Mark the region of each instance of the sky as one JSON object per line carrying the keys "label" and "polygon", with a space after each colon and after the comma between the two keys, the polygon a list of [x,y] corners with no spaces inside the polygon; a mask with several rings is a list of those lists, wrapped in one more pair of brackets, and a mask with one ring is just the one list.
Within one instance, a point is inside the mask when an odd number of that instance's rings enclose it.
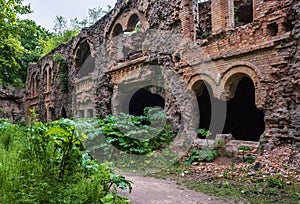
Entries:
{"label": "sky", "polygon": [[65,17],[68,19],[77,17],[80,20],[88,16],[88,8],[93,8],[100,7],[105,9],[109,5],[114,6],[117,0],[23,0],[23,5],[31,4],[31,8],[33,11],[33,13],[28,15],[23,15],[22,18],[27,19],[31,19],[35,21],[39,25],[49,30],[53,31],[55,17],[58,15]]}

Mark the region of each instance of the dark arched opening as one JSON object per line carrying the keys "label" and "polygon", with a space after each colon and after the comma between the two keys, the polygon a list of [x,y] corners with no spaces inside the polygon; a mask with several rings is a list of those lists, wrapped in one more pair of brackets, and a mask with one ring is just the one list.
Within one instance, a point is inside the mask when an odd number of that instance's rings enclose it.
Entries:
{"label": "dark arched opening", "polygon": [[[209,130],[209,125],[210,127],[212,109],[211,106],[211,102],[208,87],[203,83],[202,87],[200,88],[202,89],[197,97],[197,99],[199,111],[200,116],[199,129],[204,129]],[[202,136],[200,135],[199,135],[200,137]],[[210,87],[209,88],[210,90]]]}
{"label": "dark arched opening", "polygon": [[137,91],[134,94],[131,99],[129,103],[129,114],[133,115],[138,116],[144,115],[144,108],[149,107],[159,107],[164,108],[165,102],[165,101],[160,95],[151,93],[151,92],[143,88],[142,88]]}
{"label": "dark arched opening", "polygon": [[67,113],[65,108],[63,107],[61,111],[61,118],[67,118]]}
{"label": "dark arched opening", "polygon": [[[202,129],[209,130],[212,134],[213,136],[220,133],[222,131],[225,118],[226,105],[224,101],[219,100],[214,97],[212,89],[210,85],[202,81],[198,81],[194,86],[193,89],[197,95],[197,99],[200,117],[198,129]],[[204,137],[200,134],[198,134],[198,137],[204,139]]]}
{"label": "dark arched opening", "polygon": [[116,24],[114,28],[112,33],[112,37],[118,36],[119,34],[123,33],[123,29],[122,25],[118,23],[119,24]]}
{"label": "dark arched opening", "polygon": [[130,32],[131,32],[135,30],[138,24],[140,24],[140,20],[137,14],[133,14],[129,19],[127,25],[127,30],[125,31]]}
{"label": "dark arched opening", "polygon": [[223,132],[225,134],[231,133],[235,139],[239,140],[254,141],[259,141],[260,137],[265,129],[264,117],[264,113],[255,106],[255,88],[253,83],[251,79],[247,77],[243,77],[238,84],[235,95],[232,99],[227,102],[227,114],[225,126]]}
{"label": "dark arched opening", "polygon": [[95,61],[91,54],[90,49],[90,47],[87,41],[86,40],[82,42],[81,42],[78,47],[77,49],[75,62],[76,64],[77,69],[79,69],[77,77],[80,78],[87,76],[94,71],[95,67]]}

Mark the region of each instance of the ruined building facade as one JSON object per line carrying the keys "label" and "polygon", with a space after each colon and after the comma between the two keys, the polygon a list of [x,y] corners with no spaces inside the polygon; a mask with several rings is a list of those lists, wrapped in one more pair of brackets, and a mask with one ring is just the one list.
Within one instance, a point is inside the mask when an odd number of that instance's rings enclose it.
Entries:
{"label": "ruined building facade", "polygon": [[35,109],[42,121],[49,121],[65,117],[104,117],[109,114],[124,112],[140,116],[145,106],[158,106],[164,108],[171,126],[183,135],[189,135],[197,138],[197,128],[209,129],[215,134],[231,134],[235,140],[259,142],[265,149],[286,143],[297,147],[300,143],[300,79],[300,19],[300,3],[296,0],[211,0],[207,1],[187,0],[118,0],[112,11],[90,27],[84,29],[68,43],[60,46],[44,57],[38,63],[28,67],[26,98],[26,114],[31,109]]}

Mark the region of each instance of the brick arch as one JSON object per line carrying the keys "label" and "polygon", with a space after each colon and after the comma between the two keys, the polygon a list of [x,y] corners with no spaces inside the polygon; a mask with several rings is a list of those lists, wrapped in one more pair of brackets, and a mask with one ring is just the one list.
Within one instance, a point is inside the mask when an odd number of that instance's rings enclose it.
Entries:
{"label": "brick arch", "polygon": [[[219,88],[216,83],[216,82],[210,75],[206,74],[199,74],[201,75],[196,75],[192,78],[190,83],[190,87],[193,91],[197,99],[197,104],[194,105],[198,110],[193,112],[193,115],[196,120],[198,125],[197,129],[204,129],[208,130],[213,133],[211,139],[217,134],[221,133],[223,129],[225,123],[226,115],[226,102],[219,100]],[[205,139],[199,133],[198,137]]]}
{"label": "brick arch", "polygon": [[86,102],[90,100],[90,101],[94,101],[93,100],[92,96],[88,93],[83,93],[79,96],[81,97],[78,97],[76,102],[81,104],[85,104]]}
{"label": "brick arch", "polygon": [[140,20],[139,16],[135,13],[133,13],[128,19],[127,23],[126,24],[126,31],[132,31],[136,28],[135,27]]}
{"label": "brick arch", "polygon": [[36,80],[37,76],[36,73],[32,73],[31,77],[30,78],[30,95],[31,97],[36,95]]}
{"label": "brick arch", "polygon": [[123,27],[121,23],[116,23],[113,28],[112,30],[111,37],[115,37],[119,35],[124,32],[124,25]]}
{"label": "brick arch", "polygon": [[53,73],[52,66],[48,63],[43,66],[41,74],[42,74],[42,78],[46,86],[46,92],[50,91],[51,89],[51,84],[53,76],[53,75],[52,71]]}
{"label": "brick arch", "polygon": [[264,76],[259,68],[255,65],[249,62],[237,62],[232,64],[231,65],[231,66],[226,68],[221,74],[221,79],[222,79],[228,75],[233,72],[241,72],[247,74],[248,72],[249,77],[253,77],[250,79],[254,80],[255,76],[256,76],[261,79],[265,78],[264,77]]}
{"label": "brick arch", "polygon": [[245,63],[237,65],[236,65],[229,68],[224,72],[221,75],[220,83],[219,84],[220,90],[222,90],[220,99],[224,100],[228,100],[234,97],[234,95],[236,91],[237,86],[243,77],[247,77],[251,79],[254,85],[256,91],[255,92],[255,101],[257,106],[260,107],[264,97],[262,96],[264,95],[260,89],[261,85],[260,86],[261,81],[264,77],[258,68],[253,65],[249,63]]}
{"label": "brick arch", "polygon": [[[87,38],[85,38],[83,39],[77,43],[73,56],[73,66],[75,69],[76,74],[80,74],[80,70],[87,60],[89,60],[88,63],[91,64],[90,66],[88,67],[85,67],[86,72],[89,73],[93,72],[93,71],[95,68],[95,63],[94,56],[95,54],[93,49],[93,45],[89,39]],[[84,75],[87,73],[81,73]],[[92,67],[93,68],[89,67],[92,66]],[[91,69],[92,70],[88,69],[91,68]]]}
{"label": "brick arch", "polygon": [[73,56],[74,58],[76,54],[80,48],[81,45],[86,43],[86,45],[87,43],[89,47],[92,55],[94,56],[95,54],[94,46],[92,38],[92,36],[83,36],[79,38],[78,38],[77,42],[76,42],[74,46],[73,44]]}
{"label": "brick arch", "polygon": [[[124,13],[120,13],[116,15],[115,16],[112,20],[111,22],[106,29],[107,30],[106,35],[109,38],[115,37],[123,32],[129,31],[130,32],[134,30],[134,27],[139,20],[141,28],[140,30],[143,32],[149,28],[149,24],[147,19],[140,11],[136,9],[133,9],[129,11]],[[122,32],[115,32],[116,28],[119,28],[117,27],[122,28]]]}
{"label": "brick arch", "polygon": [[[126,30],[132,30],[134,29],[133,25],[135,26],[137,22],[140,21],[141,27],[141,31],[144,31],[148,29],[149,28],[149,24],[146,18],[142,13],[135,9],[127,13],[126,22]],[[137,20],[138,17],[138,21]]]}
{"label": "brick arch", "polygon": [[202,81],[206,83],[211,87],[214,97],[217,97],[218,95],[218,88],[214,79],[207,73],[201,73],[196,75],[195,75],[191,77],[188,83],[191,90],[194,90],[198,85],[199,81]]}
{"label": "brick arch", "polygon": [[55,118],[55,110],[53,105],[51,104],[46,103],[45,106],[45,110],[46,122],[50,122],[54,120]]}
{"label": "brick arch", "polygon": [[87,50],[89,50],[90,53],[93,57],[95,53],[94,54],[93,46],[92,42],[87,38],[83,38],[85,39],[82,39],[76,44],[73,55],[74,61],[76,66],[77,61],[77,59],[78,61],[81,56],[79,56],[80,52]]}

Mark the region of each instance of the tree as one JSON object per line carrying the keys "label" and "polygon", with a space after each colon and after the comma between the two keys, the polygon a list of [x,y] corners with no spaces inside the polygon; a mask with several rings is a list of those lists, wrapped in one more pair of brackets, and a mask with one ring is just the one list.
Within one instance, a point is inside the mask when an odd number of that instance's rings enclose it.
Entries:
{"label": "tree", "polygon": [[13,31],[18,30],[17,21],[17,14],[26,14],[31,12],[30,7],[28,6],[22,6],[22,0],[1,0],[0,3],[0,37],[1,41],[0,42],[0,84],[7,84],[16,83],[21,80],[17,76],[21,68],[20,64],[18,62],[25,50],[19,40],[19,36]]}
{"label": "tree", "polygon": [[22,5],[23,0],[1,0],[0,3],[0,50],[0,83],[6,85],[24,86],[25,78],[26,80],[26,74],[28,63],[35,62],[40,58],[41,54],[41,46],[42,42],[46,40],[50,34],[47,30],[37,25],[34,21],[30,20],[22,20],[17,16],[20,15],[31,13],[30,5]]}
{"label": "tree", "polygon": [[106,14],[112,9],[109,5],[106,10],[102,9],[101,7],[93,8],[88,10],[88,16],[82,20],[78,20],[78,18],[74,18],[70,19],[69,20],[62,16],[56,16],[55,20],[54,21],[54,29],[55,33],[43,44],[43,48],[42,55],[46,55],[61,44],[66,43],[71,40],[74,36],[78,35],[81,29],[85,27],[93,25],[94,23]]}
{"label": "tree", "polygon": [[54,31],[59,34],[62,34],[67,28],[67,26],[68,22],[66,18],[62,16],[56,16],[56,17],[54,21],[55,25],[54,26]]}

